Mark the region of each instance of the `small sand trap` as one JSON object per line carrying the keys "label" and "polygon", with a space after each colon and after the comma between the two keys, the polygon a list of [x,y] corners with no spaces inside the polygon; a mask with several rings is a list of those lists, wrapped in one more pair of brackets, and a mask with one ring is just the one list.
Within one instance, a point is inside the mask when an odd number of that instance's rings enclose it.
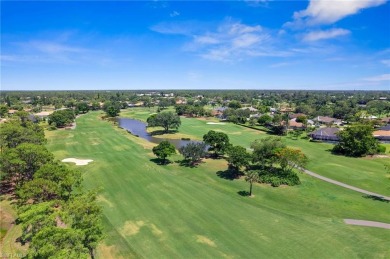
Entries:
{"label": "small sand trap", "polygon": [[205,123],[207,124],[216,125],[224,125],[227,123],[210,122]]}
{"label": "small sand trap", "polygon": [[65,158],[67,159],[63,159],[62,162],[72,162],[79,166],[83,165],[87,165],[89,163],[93,161],[94,160],[88,159],[83,159],[69,158]]}

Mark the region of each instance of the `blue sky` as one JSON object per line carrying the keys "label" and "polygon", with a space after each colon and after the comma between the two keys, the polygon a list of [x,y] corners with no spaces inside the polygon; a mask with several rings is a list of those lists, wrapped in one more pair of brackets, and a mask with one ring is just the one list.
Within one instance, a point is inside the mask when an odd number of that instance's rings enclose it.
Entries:
{"label": "blue sky", "polygon": [[103,1],[66,2],[1,1],[1,90],[149,89],[256,89],[377,90],[390,90],[390,4],[384,0],[314,0],[310,1],[124,1],[113,2]]}

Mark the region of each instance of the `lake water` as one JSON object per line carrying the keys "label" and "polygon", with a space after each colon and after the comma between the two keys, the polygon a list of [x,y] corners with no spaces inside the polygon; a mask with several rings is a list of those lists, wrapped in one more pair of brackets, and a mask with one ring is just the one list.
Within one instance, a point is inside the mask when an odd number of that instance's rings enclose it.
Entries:
{"label": "lake water", "polygon": [[146,128],[147,124],[141,121],[133,119],[127,118],[118,118],[118,123],[121,128],[125,129],[129,132],[134,135],[137,135],[142,138],[145,139],[150,142],[158,144],[159,143],[165,140],[169,141],[171,143],[178,149],[183,146],[187,145],[190,142],[200,142],[198,141],[187,140],[175,139],[170,139],[158,138],[153,136],[149,133],[147,132]]}

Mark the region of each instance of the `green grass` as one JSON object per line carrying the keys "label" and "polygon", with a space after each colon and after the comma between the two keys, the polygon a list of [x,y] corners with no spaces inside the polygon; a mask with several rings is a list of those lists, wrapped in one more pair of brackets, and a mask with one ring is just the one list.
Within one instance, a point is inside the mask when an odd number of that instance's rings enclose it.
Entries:
{"label": "green grass", "polygon": [[18,242],[16,242],[17,238],[21,236],[22,230],[21,225],[14,224],[17,214],[14,207],[11,203],[11,201],[7,195],[3,195],[0,204],[0,254],[2,258],[21,258],[27,254],[28,245],[22,245]]}
{"label": "green grass", "polygon": [[[311,142],[305,139],[301,139],[295,140],[288,137],[282,137],[287,145],[300,149],[309,157],[308,169],[322,175],[351,185],[384,195],[390,196],[390,176],[385,173],[384,163],[390,163],[390,158],[378,158],[374,159],[368,158],[355,158],[333,155],[330,151],[333,146],[332,144]],[[182,118],[182,124],[179,130],[178,139],[182,135],[191,136],[195,139],[202,139],[202,136],[209,130],[215,130],[227,133],[231,141],[235,145],[240,145],[248,148],[255,139],[263,138],[269,135],[262,131],[252,129],[230,123],[223,125],[211,125],[206,123],[209,121],[217,121],[213,118],[209,118],[207,121],[203,119],[186,118]],[[146,121],[146,119],[154,109],[150,110],[143,108],[124,110],[121,116],[130,117]],[[387,150],[390,150],[390,145],[387,143]]]}
{"label": "green grass", "polygon": [[[99,198],[104,209],[104,220],[107,236],[97,255],[111,253],[111,257],[178,258],[214,258],[227,257],[256,258],[260,257],[269,258],[388,258],[390,254],[388,247],[390,237],[389,230],[345,225],[341,219],[350,218],[390,222],[389,209],[390,204],[364,198],[358,193],[325,183],[304,175],[300,175],[302,182],[300,186],[273,188],[269,186],[256,184],[254,188],[255,198],[241,197],[237,192],[248,189],[248,184],[241,179],[232,181],[218,177],[217,172],[227,168],[225,160],[208,160],[197,168],[180,167],[176,162],[162,167],[149,160],[153,158],[151,150],[152,145],[141,139],[133,136],[105,121],[99,120],[97,111],[81,116],[77,121],[77,129],[47,132],[48,147],[58,159],[70,157],[94,159],[88,166],[78,167],[83,173],[84,183],[87,188],[102,187]],[[182,130],[190,132],[194,136],[202,135],[207,128],[196,120],[184,121]],[[238,131],[244,129],[235,125],[226,125],[225,130]],[[238,134],[232,137],[233,142],[240,143]],[[182,158],[177,154],[170,160],[175,161]],[[147,112],[137,118],[147,117]],[[191,123],[195,128],[190,131]]]}

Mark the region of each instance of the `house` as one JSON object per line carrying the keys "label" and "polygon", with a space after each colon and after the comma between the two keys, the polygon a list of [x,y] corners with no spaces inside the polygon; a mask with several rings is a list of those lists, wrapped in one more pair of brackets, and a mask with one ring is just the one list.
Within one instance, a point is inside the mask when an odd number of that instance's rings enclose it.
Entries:
{"label": "house", "polygon": [[390,130],[377,130],[373,132],[373,136],[379,141],[381,142],[390,143]]}
{"label": "house", "polygon": [[333,125],[333,124],[336,125],[340,126],[342,123],[342,121],[338,119],[326,116],[318,116],[312,120],[318,123],[318,124]]}
{"label": "house", "polygon": [[333,128],[327,127],[325,128],[321,128],[315,131],[308,135],[314,140],[316,140],[328,142],[335,142],[339,140],[339,137],[335,134],[341,130],[338,128]]}
{"label": "house", "polygon": [[228,107],[218,107],[216,108],[211,111],[211,114],[214,116],[222,115],[223,113],[227,108]]}
{"label": "house", "polygon": [[239,109],[246,110],[247,109],[251,112],[256,112],[259,110],[253,107],[243,107]]}
{"label": "house", "polygon": [[300,129],[304,128],[305,125],[303,123],[299,122],[296,121],[296,118],[292,118],[294,119],[290,119],[289,122],[289,127],[293,129]]}
{"label": "house", "polygon": [[307,117],[307,115],[303,113],[293,113],[295,114],[290,114],[289,117],[291,119],[297,118],[298,117],[303,116]]}
{"label": "house", "polygon": [[41,119],[48,117],[49,115],[53,113],[53,111],[41,111],[43,112],[36,113],[33,115],[40,118]]}
{"label": "house", "polygon": [[288,108],[281,108],[280,111],[282,113],[288,113],[293,111],[293,109],[291,108],[286,107]]}
{"label": "house", "polygon": [[178,99],[178,101],[177,99],[175,103],[178,104],[186,104],[186,100],[184,99]]}
{"label": "house", "polygon": [[390,124],[390,117],[384,117],[386,118],[382,118],[381,120],[383,123],[387,123]]}
{"label": "house", "polygon": [[18,111],[18,110],[17,110],[12,109],[8,110],[8,115],[12,115]]}
{"label": "house", "polygon": [[250,114],[250,118],[256,118],[257,119],[261,117],[262,115],[258,113],[254,114]]}

